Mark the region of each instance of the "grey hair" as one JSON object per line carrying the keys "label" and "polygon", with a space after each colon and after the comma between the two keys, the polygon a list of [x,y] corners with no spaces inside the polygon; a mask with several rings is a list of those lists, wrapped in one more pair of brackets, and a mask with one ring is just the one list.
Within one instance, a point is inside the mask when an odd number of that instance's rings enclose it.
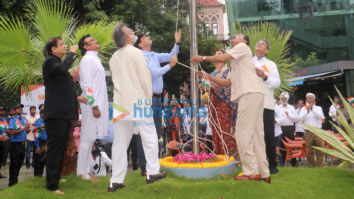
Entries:
{"label": "grey hair", "polygon": [[115,45],[117,48],[121,48],[125,46],[126,44],[126,38],[125,38],[126,36],[124,31],[123,30],[124,27],[126,27],[126,25],[122,23],[120,24],[119,25],[115,27],[113,34],[113,38]]}
{"label": "grey hair", "polygon": [[270,44],[267,39],[260,39],[260,41],[264,41],[267,45],[267,49],[270,50],[271,48]]}

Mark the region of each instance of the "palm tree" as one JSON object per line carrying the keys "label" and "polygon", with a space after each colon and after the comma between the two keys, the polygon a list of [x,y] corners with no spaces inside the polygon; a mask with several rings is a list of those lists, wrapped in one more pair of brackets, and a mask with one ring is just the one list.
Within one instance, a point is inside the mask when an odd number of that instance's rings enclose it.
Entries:
{"label": "palm tree", "polygon": [[277,96],[283,91],[289,91],[293,88],[289,84],[288,79],[293,79],[294,75],[293,71],[295,68],[295,64],[292,60],[292,57],[289,56],[289,51],[290,49],[287,43],[290,38],[292,31],[281,31],[279,27],[273,23],[265,22],[263,23],[259,23],[249,26],[241,25],[240,23],[234,24],[234,32],[242,33],[249,36],[250,40],[250,47],[254,53],[254,47],[257,41],[261,39],[267,39],[270,44],[271,48],[267,58],[275,62],[277,65],[281,81],[280,88],[276,89],[274,94]]}
{"label": "palm tree", "polygon": [[29,91],[29,85],[42,83],[41,69],[44,58],[42,54],[42,50],[47,40],[56,36],[61,36],[65,44],[70,45],[78,42],[82,35],[89,34],[98,40],[101,46],[100,55],[106,61],[107,53],[113,46],[111,36],[115,23],[110,22],[105,18],[95,23],[78,26],[78,20],[74,17],[73,10],[62,0],[55,1],[45,0],[29,1],[26,13],[28,15],[29,21],[24,22],[22,19],[14,16],[0,17],[0,84],[9,90],[18,90],[22,85],[26,91]]}

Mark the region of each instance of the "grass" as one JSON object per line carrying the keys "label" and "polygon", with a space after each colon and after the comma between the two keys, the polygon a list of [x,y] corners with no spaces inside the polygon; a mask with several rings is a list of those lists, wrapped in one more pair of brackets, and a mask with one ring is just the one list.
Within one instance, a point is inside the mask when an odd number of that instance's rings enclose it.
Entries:
{"label": "grass", "polygon": [[0,191],[0,198],[36,199],[49,198],[98,199],[113,198],[136,199],[144,198],[153,199],[174,199],[178,198],[185,199],[200,198],[221,199],[233,199],[237,198],[248,199],[266,198],[283,199],[314,199],[318,198],[325,199],[329,198],[338,199],[343,199],[352,198],[354,194],[354,172],[345,169],[329,168],[320,168],[316,169],[302,168],[280,168],[280,172],[276,175],[272,175],[272,184],[267,184],[263,182],[247,181],[239,182],[232,179],[233,176],[220,176],[214,179],[196,180],[178,177],[169,172],[167,178],[155,183],[147,185],[144,178],[141,177],[138,170],[127,175],[125,188],[114,193],[107,193],[107,189],[109,182],[109,177],[100,177],[100,183],[93,183],[82,180],[73,175],[66,177],[67,181],[60,184],[61,189],[65,191],[65,195],[55,195],[45,189],[45,178],[30,178],[13,187]]}

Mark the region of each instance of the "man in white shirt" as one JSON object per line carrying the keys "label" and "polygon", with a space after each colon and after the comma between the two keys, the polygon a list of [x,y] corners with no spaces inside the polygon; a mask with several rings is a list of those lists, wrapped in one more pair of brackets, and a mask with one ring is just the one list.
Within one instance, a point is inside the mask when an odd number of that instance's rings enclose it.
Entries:
{"label": "man in white shirt", "polygon": [[91,151],[92,147],[96,139],[102,139],[108,132],[108,122],[109,116],[108,97],[107,92],[105,71],[98,56],[98,51],[100,47],[97,41],[89,35],[84,35],[80,40],[78,44],[83,56],[80,63],[79,81],[82,91],[82,95],[88,99],[88,103],[81,103],[80,106],[82,115],[82,119],[79,148],[77,164],[77,175],[86,180],[99,181],[88,173],[90,169]]}
{"label": "man in white shirt", "polygon": [[301,111],[304,107],[304,100],[301,99],[299,100],[298,101],[296,112],[298,115],[298,119],[295,124],[295,127],[296,137],[300,137],[303,138],[304,136],[304,130],[303,123],[300,119],[300,113]]}
{"label": "man in white shirt", "polygon": [[[32,160],[32,164],[30,163],[31,155],[31,149],[34,153],[35,152],[34,141],[34,137],[32,131],[28,133],[27,134],[27,140],[26,157],[26,169],[29,169],[32,165],[33,169],[34,167],[33,157]],[[36,114],[36,108],[35,106],[31,106],[30,109],[30,115],[26,116],[25,117],[26,120],[28,125],[30,125],[31,130],[33,125],[39,118],[39,115]]]}
{"label": "man in white shirt", "polygon": [[[339,97],[337,96],[335,96],[333,100],[335,104],[335,106],[332,104],[330,107],[329,111],[329,115],[334,123],[337,124],[337,121],[335,117],[337,115],[336,106],[339,109],[340,108],[339,103]],[[338,132],[332,125],[332,131],[336,133],[338,133]]]}
{"label": "man in white shirt", "polygon": [[127,171],[128,162],[127,161],[127,149],[133,134],[135,128],[137,128],[141,137],[143,147],[147,164],[146,165],[146,183],[152,183],[166,177],[166,172],[160,170],[160,166],[158,156],[158,142],[156,130],[152,114],[148,115],[145,113],[152,113],[151,105],[152,99],[152,84],[150,72],[147,66],[145,57],[141,50],[133,46],[137,39],[135,32],[123,24],[119,24],[114,30],[113,37],[117,49],[112,56],[109,63],[112,74],[112,78],[114,86],[114,95],[113,99],[114,107],[114,115],[120,115],[125,114],[126,116],[114,123],[114,138],[112,148],[112,175],[108,189],[108,192],[113,192],[124,187],[124,181]]}
{"label": "man in white shirt", "polygon": [[[281,126],[282,134],[281,136],[282,140],[285,140],[285,137],[290,138],[288,139],[294,140],[294,136],[295,130],[294,124],[298,119],[299,118],[293,106],[288,104],[289,94],[286,92],[282,92],[280,95],[280,99],[282,104],[278,107],[279,113],[278,111],[279,121],[279,125]],[[286,155],[286,151],[282,151],[281,155],[280,165],[284,167]],[[292,166],[296,167],[296,158],[292,158],[291,161]],[[282,142],[281,143],[281,147],[284,148],[284,146]]]}
{"label": "man in white shirt", "polygon": [[[321,107],[315,105],[315,95],[312,93],[307,93],[306,96],[307,103],[305,107],[301,110],[300,114],[300,118],[303,123],[309,125],[319,128],[322,128],[322,121],[324,117],[324,115]],[[321,151],[315,150],[314,151],[313,146],[317,146],[322,147],[323,145],[322,139],[311,132],[307,129],[305,127],[304,135],[307,151],[307,158],[309,162],[310,167],[312,168],[316,166],[318,167],[322,167],[323,165],[323,154]],[[316,156],[316,160],[315,162],[315,157],[313,156]]]}
{"label": "man in white shirt", "polygon": [[278,70],[276,64],[272,61],[266,58],[266,56],[270,50],[270,46],[269,42],[265,39],[261,39],[256,43],[255,50],[255,55],[253,59],[256,69],[257,74],[259,78],[259,81],[264,92],[264,110],[263,114],[264,130],[264,135],[266,147],[266,153],[268,158],[269,164],[270,173],[273,174],[278,173],[276,158],[276,154],[275,145],[276,143],[274,133],[274,108],[275,110],[274,101],[274,89],[279,88],[280,84],[280,79]]}

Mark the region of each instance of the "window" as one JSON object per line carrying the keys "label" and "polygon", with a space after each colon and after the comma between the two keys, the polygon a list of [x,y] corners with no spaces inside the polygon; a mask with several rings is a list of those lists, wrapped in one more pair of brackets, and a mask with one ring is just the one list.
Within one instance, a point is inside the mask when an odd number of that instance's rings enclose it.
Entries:
{"label": "window", "polygon": [[217,35],[218,33],[218,24],[214,23],[213,25],[212,23],[212,33],[213,35]]}

